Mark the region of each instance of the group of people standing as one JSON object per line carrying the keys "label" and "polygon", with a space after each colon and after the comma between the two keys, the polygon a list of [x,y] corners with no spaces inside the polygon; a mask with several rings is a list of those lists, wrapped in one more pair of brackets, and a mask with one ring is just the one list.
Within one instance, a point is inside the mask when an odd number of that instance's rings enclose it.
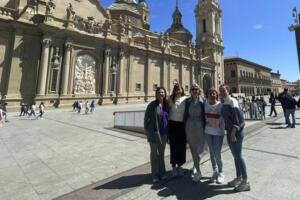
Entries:
{"label": "group of people standing", "polygon": [[[290,93],[286,87],[283,92],[278,95],[278,99],[280,102],[281,103],[285,118],[285,123],[287,124],[287,128],[295,128],[296,123],[295,112],[297,107],[300,107],[300,97],[298,101],[298,103],[296,100],[291,93],[291,91]],[[290,117],[291,115],[292,117],[292,122],[291,124]]]}
{"label": "group of people standing", "polygon": [[[230,89],[227,85],[223,85],[219,88],[220,94],[216,89],[212,88],[207,92],[208,100],[201,96],[201,89],[195,82],[190,89],[190,97],[185,96],[183,88],[180,84],[175,84],[170,98],[167,98],[166,90],[162,87],[158,87],[156,91],[156,99],[148,105],[145,113],[144,124],[145,133],[150,144],[151,154],[150,152],[151,170],[154,183],[166,178],[166,172],[164,158],[165,147],[168,139],[170,146],[170,163],[172,166],[172,172],[173,176],[183,176],[185,170],[181,167],[186,161],[186,146],[189,145],[193,160],[194,166],[192,176],[192,181],[199,182],[202,177],[200,166],[200,161],[204,151],[205,143],[208,144],[213,172],[211,177],[211,181],[220,184],[224,183],[225,177],[223,170],[223,164],[221,156],[221,151],[225,134],[227,131],[227,140],[235,161],[236,173],[237,177],[228,183],[228,186],[233,187],[238,191],[245,191],[250,190],[250,185],[247,179],[246,165],[242,155],[242,145],[245,132],[244,130],[245,124],[243,116],[236,99],[230,97]],[[219,102],[219,93],[223,102]]]}
{"label": "group of people standing", "polygon": [[[93,114],[95,110],[95,102],[93,99],[90,105],[88,101],[86,101],[84,107],[85,105],[85,114],[89,114],[87,113],[91,112],[89,113]],[[80,114],[82,109],[82,101],[75,101],[73,104],[73,111],[79,112],[77,113]]]}

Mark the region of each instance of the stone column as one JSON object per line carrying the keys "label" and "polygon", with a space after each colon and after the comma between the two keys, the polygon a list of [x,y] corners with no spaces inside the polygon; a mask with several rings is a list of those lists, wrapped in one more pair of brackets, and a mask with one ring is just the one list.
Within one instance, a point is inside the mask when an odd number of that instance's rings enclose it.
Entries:
{"label": "stone column", "polygon": [[107,96],[108,94],[108,89],[109,73],[110,64],[111,48],[110,50],[109,48],[104,51],[104,59],[103,72],[103,76],[102,80],[103,78],[102,87],[102,96]]}
{"label": "stone column", "polygon": [[148,53],[146,61],[145,74],[145,83],[144,81],[145,87],[144,86],[145,93],[145,101],[148,101],[148,96],[150,95],[151,87],[151,66],[150,57]]}
{"label": "stone column", "polygon": [[162,56],[161,72],[161,81],[160,85],[166,88],[167,90],[168,82],[168,69],[167,62],[165,56]]}
{"label": "stone column", "polygon": [[181,87],[185,87],[183,85],[183,65],[181,60],[179,63],[179,83],[183,86]]}
{"label": "stone column", "polygon": [[40,66],[39,79],[38,84],[37,95],[45,95],[46,86],[47,76],[48,68],[49,52],[51,40],[48,38],[43,38],[42,45],[42,53]]}
{"label": "stone column", "polygon": [[72,43],[70,42],[66,42],[65,45],[65,50],[64,61],[63,68],[62,79],[61,94],[63,95],[67,95],[68,93],[69,76],[70,68],[70,61],[71,57]]}
{"label": "stone column", "polygon": [[124,59],[125,61],[124,51],[125,50],[121,49],[119,55],[119,63],[118,78],[118,91],[117,89],[118,96],[122,96],[124,91],[123,91],[124,74],[123,75],[124,71]]}
{"label": "stone column", "polygon": [[132,81],[134,81],[132,77],[133,71],[133,56],[129,50],[128,56],[127,71],[127,96],[129,96],[133,94],[134,92],[134,87],[133,89],[134,82]]}

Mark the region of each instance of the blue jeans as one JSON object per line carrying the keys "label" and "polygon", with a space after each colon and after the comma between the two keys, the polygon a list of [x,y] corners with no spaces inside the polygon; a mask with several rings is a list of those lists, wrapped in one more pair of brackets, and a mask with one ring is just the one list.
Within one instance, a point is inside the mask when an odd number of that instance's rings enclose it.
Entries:
{"label": "blue jeans", "polygon": [[231,132],[227,132],[227,140],[231,151],[234,158],[235,165],[236,171],[236,175],[237,177],[241,177],[241,175],[243,179],[247,179],[246,163],[245,162],[242,156],[242,145],[245,134],[245,130],[243,129],[241,130],[236,132],[236,136],[237,140],[236,142],[232,142],[231,139]]}
{"label": "blue jeans", "polygon": [[[286,109],[285,116],[286,121],[288,125],[292,125],[295,126],[295,109]],[[290,120],[289,116],[290,117],[291,114],[292,116],[292,122],[294,123],[291,124]]]}
{"label": "blue jeans", "polygon": [[221,156],[221,151],[223,143],[224,136],[218,136],[207,134],[205,134],[205,137],[209,148],[210,156],[212,167],[215,172],[222,173],[223,171],[223,164]]}

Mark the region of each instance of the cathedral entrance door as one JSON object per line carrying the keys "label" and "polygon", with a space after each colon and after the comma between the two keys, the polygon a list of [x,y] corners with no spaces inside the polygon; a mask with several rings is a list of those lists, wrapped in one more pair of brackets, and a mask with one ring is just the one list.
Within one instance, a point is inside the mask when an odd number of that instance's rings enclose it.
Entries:
{"label": "cathedral entrance door", "polygon": [[209,89],[212,88],[212,79],[210,75],[206,74],[205,74],[203,78],[203,86],[204,94],[206,95]]}

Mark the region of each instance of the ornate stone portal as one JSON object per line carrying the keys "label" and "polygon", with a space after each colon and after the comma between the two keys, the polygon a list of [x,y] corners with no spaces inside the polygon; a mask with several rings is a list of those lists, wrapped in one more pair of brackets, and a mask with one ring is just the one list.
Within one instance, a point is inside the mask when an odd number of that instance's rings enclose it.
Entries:
{"label": "ornate stone portal", "polygon": [[74,84],[74,94],[95,94],[95,89],[96,79],[95,75],[96,75],[95,69],[96,63],[95,59],[91,56],[87,54],[83,55],[81,55],[77,58],[75,67]]}

